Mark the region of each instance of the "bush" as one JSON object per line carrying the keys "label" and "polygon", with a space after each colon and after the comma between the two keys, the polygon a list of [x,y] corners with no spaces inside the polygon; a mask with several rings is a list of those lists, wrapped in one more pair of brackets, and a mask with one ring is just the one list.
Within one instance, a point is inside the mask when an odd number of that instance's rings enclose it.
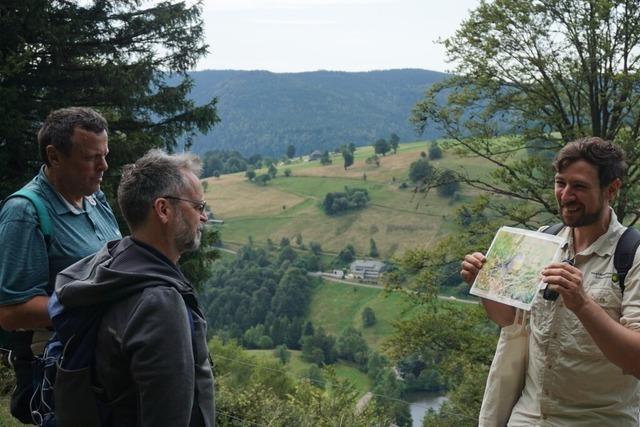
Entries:
{"label": "bush", "polygon": [[325,151],[322,155],[320,159],[320,163],[323,165],[328,165],[332,163],[332,161],[329,155],[329,151]]}
{"label": "bush", "polygon": [[422,158],[410,164],[409,176],[410,180],[415,183],[426,181],[432,178],[434,172],[433,168],[427,160]]}
{"label": "bush", "polygon": [[336,265],[340,266],[349,264],[355,260],[356,254],[355,248],[349,243],[345,248],[340,251],[336,258]]}
{"label": "bush", "polygon": [[372,326],[376,324],[376,319],[375,312],[369,307],[365,307],[362,313],[362,315],[363,327],[367,328]]}
{"label": "bush", "polygon": [[455,173],[450,170],[445,170],[441,175],[439,179],[440,184],[437,188],[438,194],[443,197],[452,197],[460,189],[460,185],[456,178]]}
{"label": "bush", "polygon": [[260,175],[255,178],[255,182],[259,184],[259,185],[266,186],[267,183],[272,179],[271,175],[267,174],[262,174],[264,175]]}
{"label": "bush", "polygon": [[327,215],[334,215],[349,210],[364,208],[369,200],[368,190],[364,189],[360,189],[356,188],[352,189],[345,187],[345,192],[337,192],[327,193],[323,202],[323,209]]}
{"label": "bush", "polygon": [[434,142],[430,146],[428,152],[429,150],[429,159],[434,160],[443,158],[442,157],[442,151],[438,144]]}

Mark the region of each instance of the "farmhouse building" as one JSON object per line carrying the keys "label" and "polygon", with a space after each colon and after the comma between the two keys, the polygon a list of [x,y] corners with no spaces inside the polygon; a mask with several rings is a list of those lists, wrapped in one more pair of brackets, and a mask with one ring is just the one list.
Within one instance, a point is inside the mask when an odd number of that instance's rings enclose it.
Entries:
{"label": "farmhouse building", "polygon": [[356,278],[369,281],[377,281],[380,275],[384,270],[385,265],[383,262],[374,260],[357,260],[352,262],[350,266],[350,273]]}
{"label": "farmhouse building", "polygon": [[321,158],[322,156],[322,152],[318,150],[315,150],[309,155],[308,160],[311,161],[317,160]]}

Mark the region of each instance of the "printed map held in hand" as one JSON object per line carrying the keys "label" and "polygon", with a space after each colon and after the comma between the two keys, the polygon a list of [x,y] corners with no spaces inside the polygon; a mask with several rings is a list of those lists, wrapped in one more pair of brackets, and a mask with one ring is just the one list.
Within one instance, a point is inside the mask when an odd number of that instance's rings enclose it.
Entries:
{"label": "printed map held in hand", "polygon": [[486,256],[486,262],[476,278],[470,291],[471,294],[496,301],[529,311],[533,301],[541,287],[541,271],[549,264],[558,260],[560,249],[564,239],[556,236],[533,231],[525,230],[509,227],[501,227],[496,234]]}

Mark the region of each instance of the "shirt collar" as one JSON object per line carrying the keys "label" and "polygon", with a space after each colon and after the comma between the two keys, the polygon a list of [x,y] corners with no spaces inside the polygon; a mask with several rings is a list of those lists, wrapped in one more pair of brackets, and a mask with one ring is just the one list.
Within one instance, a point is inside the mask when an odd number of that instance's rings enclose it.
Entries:
{"label": "shirt collar", "polygon": [[[615,250],[618,239],[625,229],[625,227],[617,220],[617,216],[612,208],[609,206],[610,214],[610,222],[607,231],[602,235],[587,248],[580,252],[580,255],[587,256],[595,253],[600,256],[611,256]],[[573,248],[573,238],[572,227],[565,227],[558,235],[566,239],[561,248],[565,251],[568,251]]]}
{"label": "shirt collar", "polygon": [[83,214],[85,212],[90,210],[96,203],[93,195],[83,197],[84,204],[83,202],[84,209],[76,207],[65,199],[53,186],[50,182],[45,172],[45,166],[43,165],[40,170],[37,177],[44,185],[41,186],[45,192],[48,200],[54,209],[56,214],[59,215],[70,213],[77,215]]}

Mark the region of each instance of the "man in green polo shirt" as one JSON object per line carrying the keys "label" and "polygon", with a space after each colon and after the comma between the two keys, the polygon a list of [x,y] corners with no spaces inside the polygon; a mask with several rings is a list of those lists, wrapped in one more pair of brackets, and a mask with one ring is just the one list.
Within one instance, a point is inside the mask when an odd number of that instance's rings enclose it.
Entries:
{"label": "man in green polo shirt", "polygon": [[0,328],[10,332],[11,362],[16,372],[17,388],[12,397],[11,413],[24,423],[34,423],[29,406],[32,378],[31,365],[34,355],[40,354],[49,335],[50,320],[48,316],[47,305],[57,273],[77,261],[96,252],[107,242],[121,237],[115,217],[100,188],[103,176],[108,167],[106,160],[108,149],[107,122],[100,114],[89,108],[73,107],[53,111],[46,119],[37,136],[41,155],[44,164],[40,171],[24,188],[36,194],[46,208],[52,224],[52,236],[46,239],[39,227],[39,220],[34,203],[23,197],[12,197],[5,202],[0,212]]}

